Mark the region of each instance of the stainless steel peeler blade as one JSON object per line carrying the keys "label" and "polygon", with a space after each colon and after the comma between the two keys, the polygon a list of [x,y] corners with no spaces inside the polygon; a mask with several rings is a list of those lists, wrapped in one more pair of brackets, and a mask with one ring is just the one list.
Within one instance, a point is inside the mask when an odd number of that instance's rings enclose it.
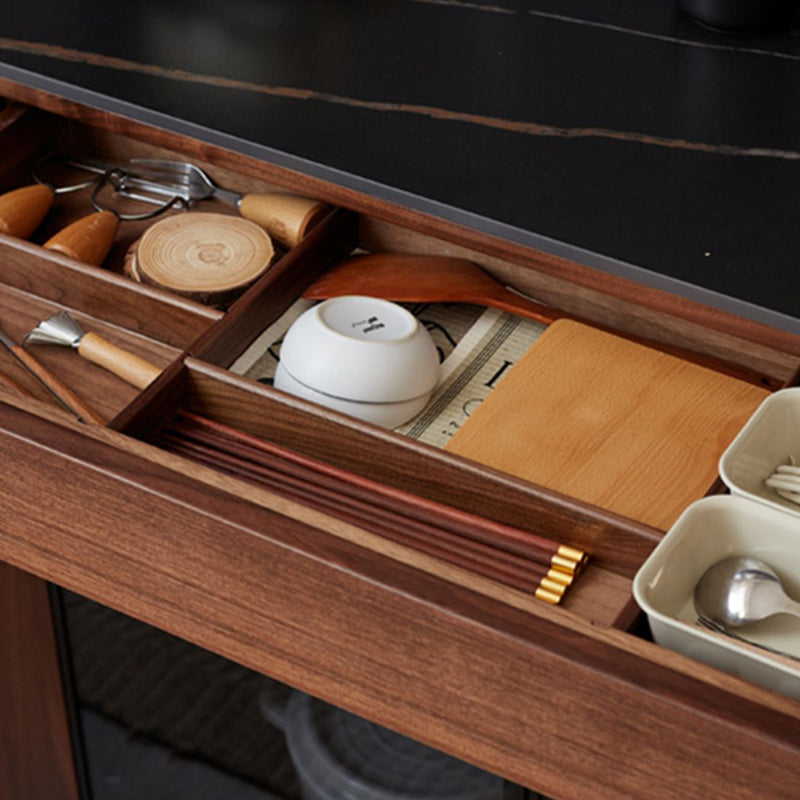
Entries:
{"label": "stainless steel peeler blade", "polygon": [[77,348],[80,341],[84,334],[83,330],[67,311],[62,311],[39,323],[36,327],[26,334],[23,340],[23,344],[37,343],[62,345]]}

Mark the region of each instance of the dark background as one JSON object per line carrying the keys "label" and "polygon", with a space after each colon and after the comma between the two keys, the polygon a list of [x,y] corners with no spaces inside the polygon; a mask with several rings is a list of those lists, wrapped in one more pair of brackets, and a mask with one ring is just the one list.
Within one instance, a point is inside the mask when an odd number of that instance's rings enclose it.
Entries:
{"label": "dark background", "polygon": [[[711,302],[793,329],[800,318],[800,214],[800,43],[795,24],[753,35],[720,34],[698,27],[669,0],[501,0],[471,3],[442,0],[225,0],[152,0],[124,3],[8,0],[0,6],[0,69],[9,64],[81,88],[169,115],[177,126],[186,122],[275,149],[342,172],[342,181],[380,193],[382,186],[402,190],[399,201],[560,253],[558,241],[589,252],[567,251],[573,257],[657,285],[703,299],[692,286],[719,293]],[[786,319],[726,302],[725,295],[795,319]]]}

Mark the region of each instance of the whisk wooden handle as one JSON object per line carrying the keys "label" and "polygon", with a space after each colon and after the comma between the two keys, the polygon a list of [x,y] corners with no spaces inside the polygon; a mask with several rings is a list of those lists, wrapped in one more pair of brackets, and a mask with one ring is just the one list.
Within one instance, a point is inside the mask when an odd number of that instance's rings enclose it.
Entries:
{"label": "whisk wooden handle", "polygon": [[262,226],[276,240],[287,247],[294,247],[312,227],[322,220],[330,209],[326,204],[312,199],[293,195],[277,193],[247,194],[240,199],[238,206],[242,216]]}
{"label": "whisk wooden handle", "polygon": [[53,204],[55,194],[51,188],[42,184],[35,184],[8,192],[0,196],[0,232],[20,238],[27,239],[36,229],[42,221]]}
{"label": "whisk wooden handle", "polygon": [[161,372],[160,368],[132,353],[113,344],[97,334],[88,332],[80,340],[78,346],[78,352],[84,358],[111,372],[139,389],[143,389],[151,383]]}
{"label": "whisk wooden handle", "polygon": [[57,233],[45,243],[44,247],[64,254],[81,262],[97,266],[102,264],[113,244],[119,227],[119,219],[112,211],[102,210],[86,216],[70,224]]}

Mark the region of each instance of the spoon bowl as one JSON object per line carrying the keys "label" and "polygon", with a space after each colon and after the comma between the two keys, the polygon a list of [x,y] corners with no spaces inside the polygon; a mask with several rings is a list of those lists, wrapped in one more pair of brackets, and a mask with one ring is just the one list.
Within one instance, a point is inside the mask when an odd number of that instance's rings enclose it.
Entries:
{"label": "spoon bowl", "polygon": [[800,605],[786,595],[779,577],[771,567],[759,559],[752,557],[730,557],[715,563],[701,577],[694,588],[694,605],[699,616],[727,629],[737,628],[761,621],[778,614],[789,614],[800,617]]}

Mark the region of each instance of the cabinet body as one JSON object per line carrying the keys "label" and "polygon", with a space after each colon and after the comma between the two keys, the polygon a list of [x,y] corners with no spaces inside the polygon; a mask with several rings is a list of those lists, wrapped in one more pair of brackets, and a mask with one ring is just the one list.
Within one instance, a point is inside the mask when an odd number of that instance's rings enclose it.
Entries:
{"label": "cabinet body", "polygon": [[[24,183],[25,166],[52,142],[105,156],[168,155],[203,164],[234,189],[253,191],[275,187],[316,197],[340,207],[224,313],[133,284],[118,271],[84,266],[32,243],[0,236],[3,324],[15,338],[52,310],[65,307],[164,369],[141,393],[66,353],[47,354],[48,365],[95,398],[108,426],[84,426],[40,396],[23,400],[3,391],[0,406],[0,452],[7,467],[0,495],[0,559],[14,568],[58,584],[553,798],[796,798],[800,773],[800,707],[797,703],[665,650],[646,639],[630,593],[630,579],[664,532],[275,392],[230,372],[228,366],[325,268],[354,249],[459,254],[478,262],[496,277],[573,315],[777,389],[794,380],[800,353],[798,337],[513,244],[210,145],[0,80],[5,97],[35,105],[1,131],[15,146],[4,167],[6,189]],[[341,518],[165,451],[152,435],[178,408],[200,413],[358,475],[473,513],[568,540],[590,551],[594,565],[570,601],[558,608],[426,558]],[[57,720],[52,734],[64,744],[67,729]],[[12,600],[4,604],[6,620],[19,619]],[[8,768],[22,775],[30,766],[20,760]],[[126,246],[138,232],[124,232]]]}

